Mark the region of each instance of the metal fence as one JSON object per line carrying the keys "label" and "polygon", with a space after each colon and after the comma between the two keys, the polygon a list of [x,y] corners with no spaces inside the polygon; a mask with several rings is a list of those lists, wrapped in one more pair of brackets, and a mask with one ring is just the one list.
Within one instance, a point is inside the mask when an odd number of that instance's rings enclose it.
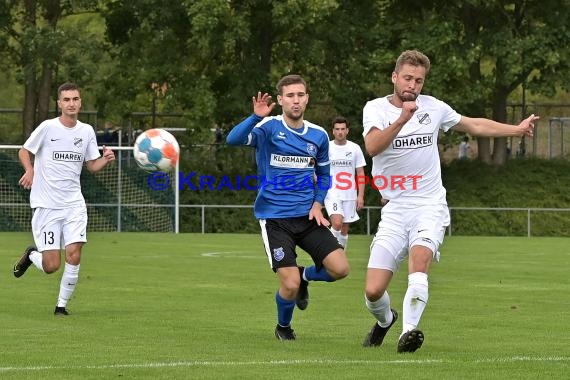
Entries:
{"label": "metal fence", "polygon": [[[453,215],[459,212],[473,215],[473,213],[480,212],[502,213],[506,220],[505,224],[509,224],[508,220],[511,219],[519,223],[512,223],[514,227],[497,234],[499,236],[524,236],[531,237],[537,235],[532,233],[534,227],[536,233],[540,232],[539,224],[548,223],[550,227],[548,236],[570,236],[570,224],[559,223],[554,220],[543,217],[545,213],[553,213],[563,217],[566,221],[570,220],[570,208],[505,208],[483,207],[448,207],[452,216],[450,225],[447,230],[447,235],[452,236],[457,229],[457,235],[465,235],[461,231],[466,229],[460,229],[458,224],[461,221],[454,221]],[[208,210],[239,209],[247,210],[252,213],[253,206],[249,205],[197,205],[179,204],[180,209],[194,209],[199,211],[199,232],[204,233],[213,232],[208,229],[209,221]],[[377,206],[365,206],[360,213],[362,220],[356,223],[364,222],[366,226],[366,234],[370,235],[376,232],[377,225],[379,218],[381,207]],[[487,233],[482,234],[493,236],[492,225]],[[478,235],[472,231],[466,235]],[[517,215],[511,217],[507,214],[513,213]],[[533,217],[538,219],[533,224]],[[485,219],[485,213],[481,216]],[[225,232],[220,230],[214,232]]]}
{"label": "metal fence", "polygon": [[[522,213],[526,222],[526,236],[529,237],[533,236],[533,225],[532,221],[534,216],[540,219],[540,216],[546,213],[562,213],[564,214],[570,212],[570,208],[496,208],[474,207],[450,207],[450,212],[459,211],[475,212],[478,211],[505,212],[511,212]],[[554,230],[559,229],[559,236],[569,236],[570,232],[568,226],[561,225],[554,225]],[[454,222],[452,217],[447,232],[448,236],[452,236],[454,227]],[[554,221],[550,224],[557,224]],[[566,215],[570,216],[570,214]]]}

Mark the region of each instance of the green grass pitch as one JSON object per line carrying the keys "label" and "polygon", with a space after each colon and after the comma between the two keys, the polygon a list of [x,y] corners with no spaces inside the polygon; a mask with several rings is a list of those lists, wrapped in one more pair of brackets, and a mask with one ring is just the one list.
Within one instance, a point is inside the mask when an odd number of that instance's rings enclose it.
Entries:
{"label": "green grass pitch", "polygon": [[[61,272],[47,276],[32,268],[20,279],[13,278],[11,266],[31,240],[30,233],[0,233],[0,322],[0,378],[5,379],[301,379],[553,379],[566,378],[570,372],[570,270],[570,240],[559,238],[515,238],[449,237],[443,245],[441,262],[433,265],[430,275],[430,298],[420,326],[426,337],[423,347],[414,354],[396,354],[396,341],[401,329],[401,319],[390,332],[381,348],[363,348],[360,344],[373,322],[363,303],[364,277],[371,237],[351,235],[347,254],[353,270],[348,278],[337,283],[311,283],[310,304],[306,311],[295,310],[293,324],[298,339],[293,342],[278,342],[273,335],[276,318],[274,295],[278,285],[277,278],[270,269],[258,235],[216,234],[91,233],[84,251],[78,287],[68,307],[73,314],[68,317],[53,317]],[[389,290],[394,308],[400,312],[406,284],[406,271],[404,267],[395,277]],[[299,252],[300,263],[309,264],[308,255]]]}

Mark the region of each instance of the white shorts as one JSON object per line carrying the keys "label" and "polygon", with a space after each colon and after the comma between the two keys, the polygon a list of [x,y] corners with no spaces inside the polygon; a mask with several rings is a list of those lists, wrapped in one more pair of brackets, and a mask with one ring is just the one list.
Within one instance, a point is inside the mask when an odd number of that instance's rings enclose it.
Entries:
{"label": "white shorts", "polygon": [[356,200],[343,200],[326,197],[324,202],[327,213],[330,216],[334,214],[341,215],[343,218],[343,223],[350,223],[358,221],[360,219],[356,209]]}
{"label": "white shorts", "polygon": [[395,272],[399,267],[400,263],[407,258],[410,247],[418,245],[427,247],[433,252],[434,260],[439,261],[439,247],[443,241],[446,228],[449,224],[450,219],[448,207],[444,204],[436,205],[404,205],[390,202],[381,210],[381,220],[378,226],[378,230],[371,244],[368,268],[386,269]]}
{"label": "white shorts", "polygon": [[86,207],[81,206],[67,209],[56,209],[36,208],[34,211],[31,224],[35,243],[38,251],[41,252],[48,250],[55,250],[64,249],[68,244],[87,241],[86,231],[88,218],[87,215]]}

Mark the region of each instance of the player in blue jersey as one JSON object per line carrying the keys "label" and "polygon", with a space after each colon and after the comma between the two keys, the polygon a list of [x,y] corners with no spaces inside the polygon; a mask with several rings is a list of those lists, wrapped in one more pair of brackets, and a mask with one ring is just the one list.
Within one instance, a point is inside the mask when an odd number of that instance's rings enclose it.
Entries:
{"label": "player in blue jersey", "polygon": [[[274,332],[278,340],[294,340],[296,336],[291,326],[295,305],[303,311],[308,305],[308,281],[332,282],[346,277],[349,272],[349,265],[342,247],[328,229],[329,223],[321,211],[329,185],[328,135],[323,128],[303,119],[309,96],[305,80],[300,75],[286,75],[277,84],[277,100],[282,109],[282,116],[269,116],[275,106],[270,94],[258,92],[252,99],[254,113],[233,128],[226,138],[229,145],[244,145],[255,147],[260,185],[253,211],[260,224],[265,251],[272,269],[278,276],[281,285],[275,295],[278,322]],[[311,256],[314,265],[304,268],[297,264],[296,246],[301,248]]]}

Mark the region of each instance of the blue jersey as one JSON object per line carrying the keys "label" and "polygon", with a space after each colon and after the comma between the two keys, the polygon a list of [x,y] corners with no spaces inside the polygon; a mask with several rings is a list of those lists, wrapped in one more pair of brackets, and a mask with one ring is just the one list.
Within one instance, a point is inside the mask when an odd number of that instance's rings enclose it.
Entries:
{"label": "blue jersey", "polygon": [[[329,139],[325,130],[321,127],[304,120],[303,128],[295,129],[288,127],[281,116],[261,118],[256,115],[252,115],[233,128],[227,137],[227,143],[231,145],[248,145],[256,148],[256,157],[259,179],[259,189],[254,208],[256,218],[263,219],[297,217],[308,215],[315,200],[323,205],[328,187],[329,175]],[[319,185],[315,184],[318,179]]]}

